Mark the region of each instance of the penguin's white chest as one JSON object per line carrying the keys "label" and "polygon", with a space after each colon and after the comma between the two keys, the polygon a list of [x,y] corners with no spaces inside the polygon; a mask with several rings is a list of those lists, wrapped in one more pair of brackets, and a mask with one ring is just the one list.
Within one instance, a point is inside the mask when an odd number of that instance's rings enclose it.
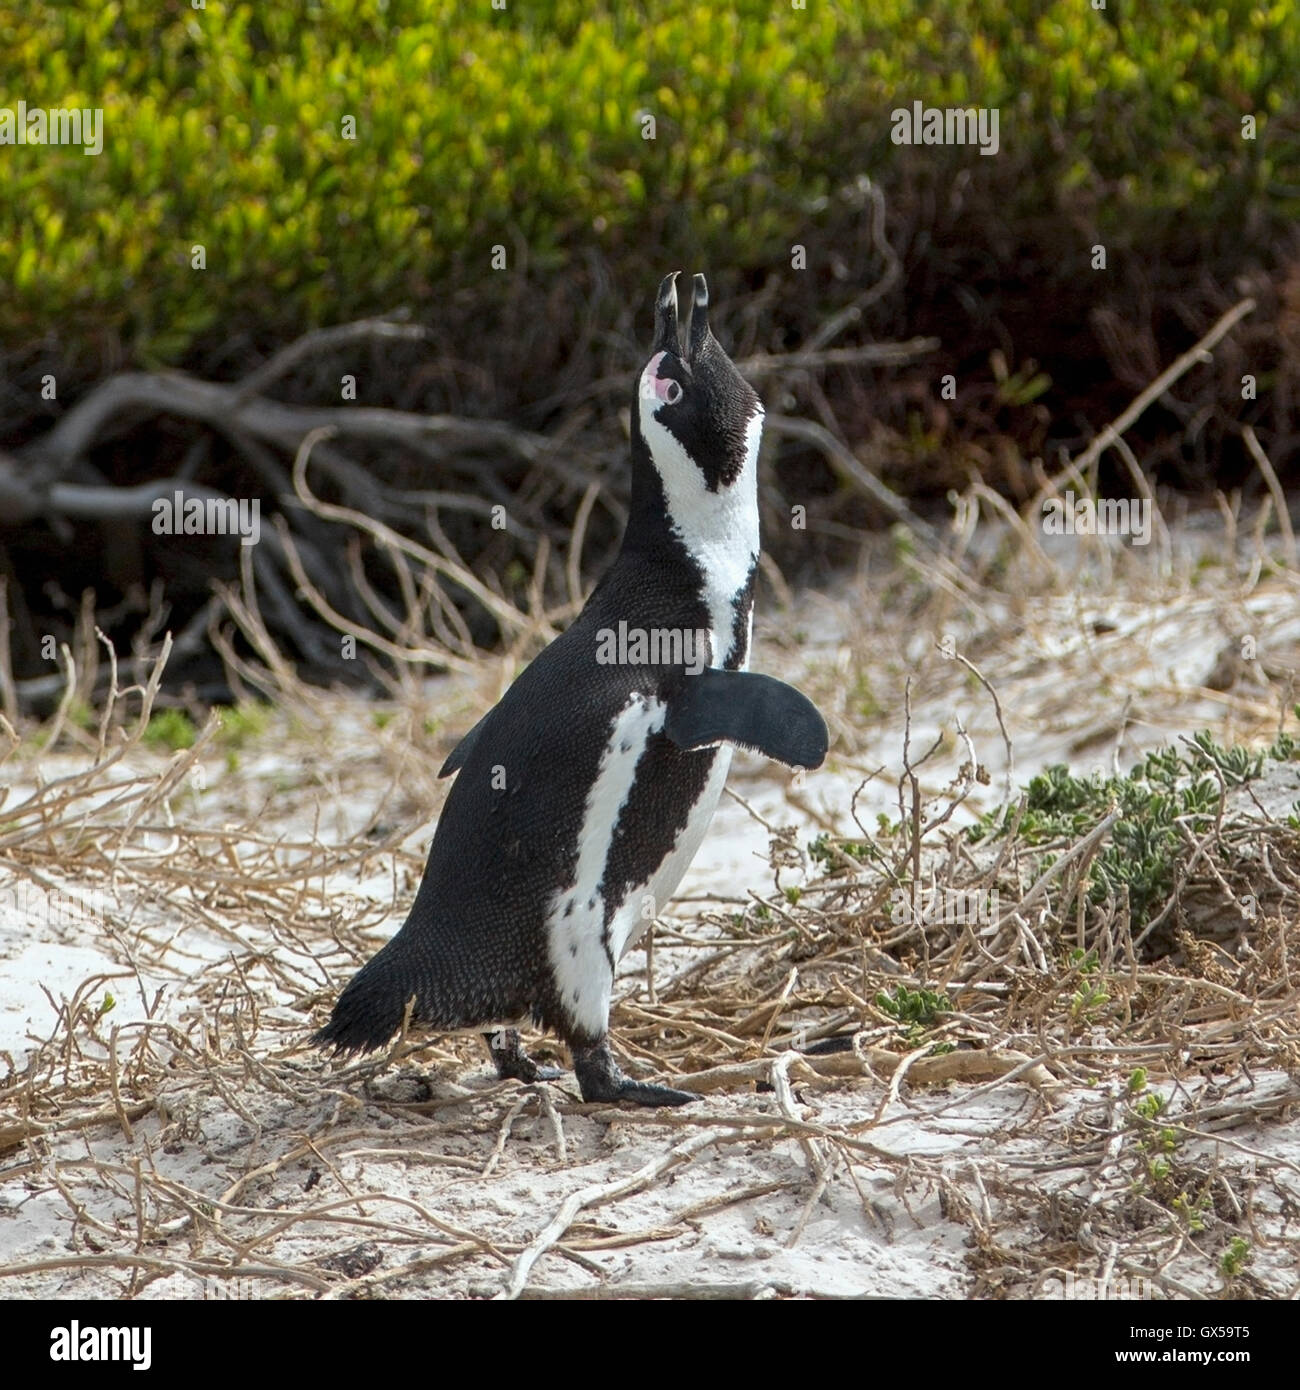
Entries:
{"label": "penguin's white chest", "polygon": [[708,778],[671,846],[645,882],[628,890],[606,926],[607,905],[602,888],[615,834],[632,791],[638,763],[651,736],[663,729],[667,711],[662,701],[635,694],[614,721],[596,779],[586,801],[573,886],[557,892],[548,909],[546,933],[549,961],[562,1006],[579,1028],[596,1038],[606,1030],[615,965],[665,908],[707,832],[729,770],[732,749],[727,744],[716,749]]}
{"label": "penguin's white chest", "polygon": [[746,426],[743,462],[737,477],[730,485],[711,492],[702,473],[670,430],[651,412],[642,412],[642,429],[664,489],[670,526],[701,573],[702,597],[710,619],[712,665],[721,667],[729,659],[734,643],[734,600],[747,584],[759,554],[759,515],[757,501],[757,470],[763,421],[760,407]]}

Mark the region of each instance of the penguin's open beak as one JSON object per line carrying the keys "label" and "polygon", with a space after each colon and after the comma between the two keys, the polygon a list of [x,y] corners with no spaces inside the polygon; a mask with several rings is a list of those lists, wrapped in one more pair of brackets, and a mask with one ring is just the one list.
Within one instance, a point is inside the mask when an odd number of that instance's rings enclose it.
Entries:
{"label": "penguin's open beak", "polygon": [[678,306],[676,282],[680,272],[674,271],[665,277],[660,286],[657,297],[655,318],[656,329],[653,352],[668,351],[680,358],[682,354],[678,323]]}

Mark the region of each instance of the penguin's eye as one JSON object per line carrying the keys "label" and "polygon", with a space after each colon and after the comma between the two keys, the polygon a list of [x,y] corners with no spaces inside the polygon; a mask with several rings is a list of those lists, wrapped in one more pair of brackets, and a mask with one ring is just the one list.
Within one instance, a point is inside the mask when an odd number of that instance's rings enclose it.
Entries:
{"label": "penguin's eye", "polygon": [[664,389],[664,399],[669,405],[677,403],[681,398],[683,394],[683,388],[676,380],[669,380]]}

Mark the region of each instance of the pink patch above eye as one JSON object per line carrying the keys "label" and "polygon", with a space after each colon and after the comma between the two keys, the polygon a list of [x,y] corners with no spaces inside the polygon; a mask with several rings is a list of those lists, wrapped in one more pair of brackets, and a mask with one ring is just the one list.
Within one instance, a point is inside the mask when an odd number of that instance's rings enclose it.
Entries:
{"label": "pink patch above eye", "polygon": [[681,384],[672,378],[658,376],[658,369],[666,353],[661,351],[650,360],[643,372],[641,390],[644,396],[666,402],[672,403],[680,398],[682,391]]}

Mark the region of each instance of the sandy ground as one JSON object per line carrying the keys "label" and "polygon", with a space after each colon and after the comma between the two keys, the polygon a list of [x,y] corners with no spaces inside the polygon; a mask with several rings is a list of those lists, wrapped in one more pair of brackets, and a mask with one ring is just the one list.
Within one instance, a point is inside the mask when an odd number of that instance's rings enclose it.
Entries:
{"label": "sandy ground", "polygon": [[[1123,1079],[1091,1088],[1008,1079],[925,1087],[797,1072],[764,1087],[714,1092],[684,1112],[626,1112],[580,1104],[572,1079],[535,1089],[496,1081],[472,1043],[451,1043],[386,1070],[331,1067],[301,1044],[312,1023],[302,1004],[351,972],[324,935],[308,944],[277,929],[275,897],[234,910],[217,895],[180,923],[134,881],[128,858],[105,891],[43,862],[39,876],[0,875],[0,1100],[0,1297],[549,1296],[1055,1297],[1069,1277],[1148,1297],[1213,1296],[1226,1286],[1218,1246],[1150,1211],[1115,1225],[1142,1157],[1119,1123]],[[1261,582],[1238,600],[1182,589],[1165,601],[1122,584],[1022,602],[989,597],[984,613],[914,625],[871,609],[872,575],[852,587],[799,599],[795,610],[758,625],[755,667],[796,678],[827,711],[837,737],[831,762],[797,787],[756,758],[738,757],[727,797],[666,925],[687,943],[655,954],[657,982],[689,968],[712,940],[698,913],[739,907],[771,887],[768,826],[798,826],[798,841],[897,812],[905,731],[915,748],[946,741],[923,781],[937,795],[954,777],[968,737],[990,776],[960,814],[986,810],[1047,763],[1126,768],[1141,751],[1203,726],[1229,741],[1266,730],[1273,701],[1248,683],[1230,698],[1204,684],[1246,630],[1273,652],[1300,649],[1294,587]],[[329,728],[306,730],[282,714],[231,761],[214,748],[132,833],[154,868],[174,849],[172,825],[220,831],[236,860],[262,853],[319,898],[322,924],[366,922],[375,944],[401,924],[436,813],[438,785],[402,751],[402,721],[377,734],[366,702],[331,697]],[[1252,1262],[1233,1292],[1282,1297],[1294,1292],[1295,1180],[1300,1171],[1300,1084],[1282,1070],[1227,1075],[1159,1092],[1191,1115],[1178,1162],[1204,1176],[1209,1203],[1251,1200]],[[112,1121],[73,1127],[23,1101],[25,1068],[42,1038],[67,1049],[65,1079],[120,1058]],[[426,698],[453,741],[500,676],[430,683]],[[128,1046],[143,1027],[176,1029],[175,1072],[133,1087]],[[64,749],[8,768],[8,804],[87,763],[88,751]],[[310,846],[344,844],[376,822],[377,852],[313,877]],[[934,646],[947,634],[997,689],[1014,763],[987,690]],[[649,989],[645,951],[625,960],[619,986],[637,1000]],[[5,1146],[5,1119],[38,1112],[49,1133]],[[156,774],[169,754],[135,747],[113,775]],[[66,1028],[72,999],[104,1020]],[[211,1065],[190,1068],[198,1038]],[[807,860],[783,884],[809,881]],[[404,828],[397,856],[382,838]]]}

